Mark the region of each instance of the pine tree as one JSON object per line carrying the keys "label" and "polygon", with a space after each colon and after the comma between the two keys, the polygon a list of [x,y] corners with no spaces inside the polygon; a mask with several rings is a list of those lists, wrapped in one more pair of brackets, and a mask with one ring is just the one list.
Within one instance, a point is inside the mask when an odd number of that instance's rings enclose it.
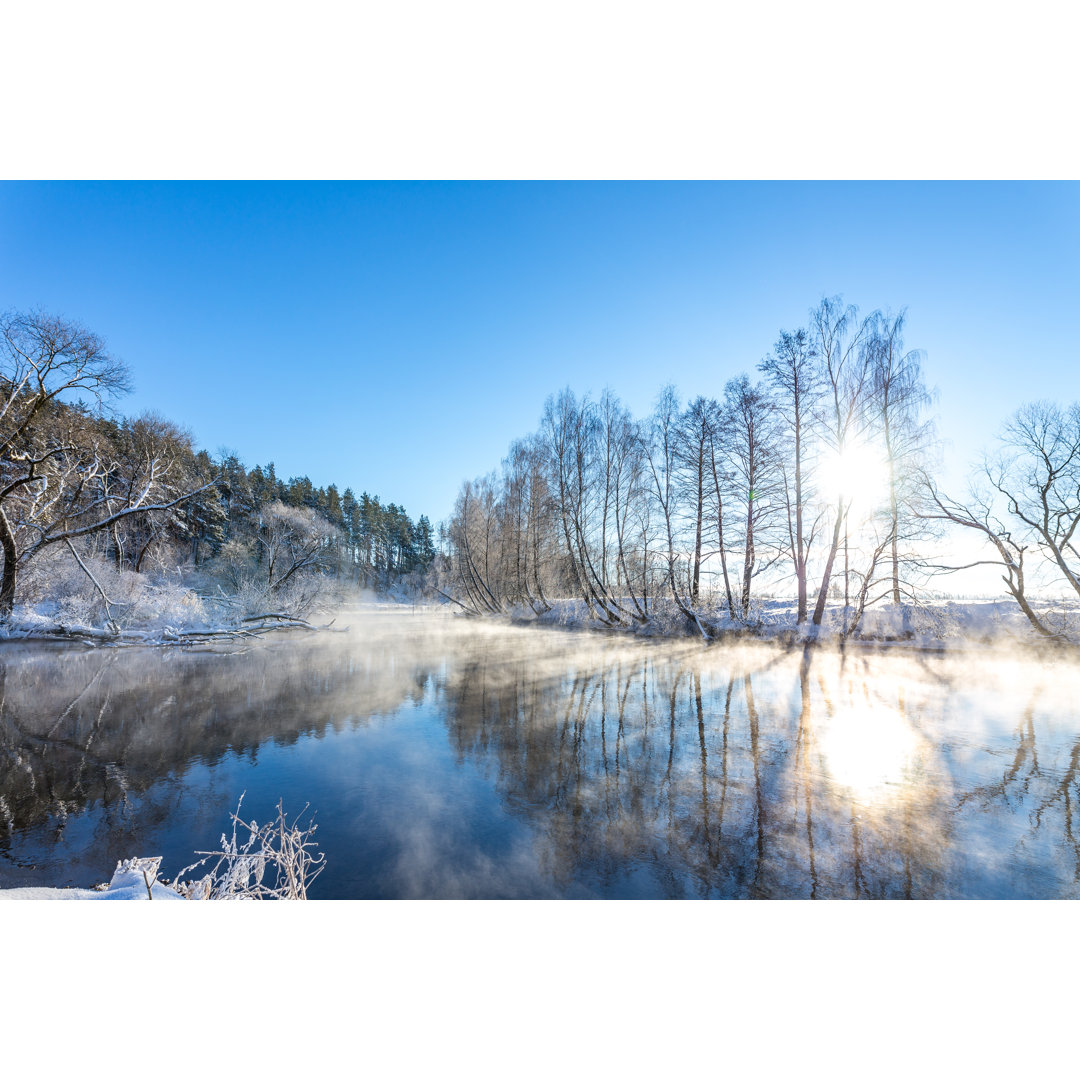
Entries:
{"label": "pine tree", "polygon": [[426,515],[421,515],[416,525],[414,545],[418,568],[426,571],[433,561],[436,553],[430,521]]}
{"label": "pine tree", "polygon": [[345,526],[343,511],[340,497],[336,485],[330,483],[325,492],[325,508],[320,508],[329,522],[342,530]]}

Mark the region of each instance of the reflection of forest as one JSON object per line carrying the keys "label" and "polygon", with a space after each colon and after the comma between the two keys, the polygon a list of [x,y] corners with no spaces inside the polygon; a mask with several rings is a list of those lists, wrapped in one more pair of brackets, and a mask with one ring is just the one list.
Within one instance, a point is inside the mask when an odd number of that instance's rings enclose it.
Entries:
{"label": "reflection of forest", "polygon": [[6,645],[0,656],[0,850],[10,843],[12,834],[53,817],[59,820],[95,804],[108,808],[146,790],[168,773],[182,774],[193,761],[213,766],[229,751],[256,757],[261,744],[290,745],[302,736],[357,723],[422,697],[431,666],[420,661],[423,635],[406,643],[390,635],[363,642],[319,639],[305,642],[261,643],[251,650],[212,655],[146,650],[89,650]]}
{"label": "reflection of forest", "polygon": [[[452,684],[451,732],[461,750],[495,754],[504,798],[539,822],[546,837],[545,855],[558,882],[582,881],[604,894],[703,897],[928,897],[964,894],[971,865],[996,860],[999,853],[975,849],[959,853],[967,803],[976,797],[993,817],[1016,783],[1034,783],[1031,723],[1020,724],[1018,760],[1001,781],[984,788],[978,777],[1013,736],[1008,733],[995,745],[991,732],[957,732],[949,704],[967,681],[963,664],[900,657],[852,656],[750,647],[740,650],[622,650],[593,664],[537,679],[534,661],[491,662],[481,653]],[[1071,828],[1080,743],[1074,727],[1064,739],[1048,739],[1057,764],[1037,774],[1042,786],[1025,830],[1050,832],[1050,863],[1080,852]],[[1058,869],[1056,889],[1069,893],[1069,879]],[[1007,711],[1018,703],[999,699],[995,708]]]}
{"label": "reflection of forest", "polygon": [[[261,643],[237,655],[190,655],[145,650],[90,651],[7,645],[0,654],[0,852],[17,853],[20,833],[44,825],[60,833],[69,815],[99,806],[111,831],[115,811],[168,775],[182,779],[195,762],[212,767],[230,753],[257,759],[260,747],[347,728],[425,697],[444,714],[451,745],[491,776],[505,807],[538,830],[540,856],[557,889],[581,886],[600,895],[776,897],[924,897],[970,895],[1079,895],[1080,851],[1072,810],[1080,792],[1080,732],[1074,718],[1080,668],[1004,659],[979,665],[963,658],[787,651],[758,644],[727,648],[408,619],[382,620],[349,635]],[[175,803],[162,799],[162,818],[175,812]]]}

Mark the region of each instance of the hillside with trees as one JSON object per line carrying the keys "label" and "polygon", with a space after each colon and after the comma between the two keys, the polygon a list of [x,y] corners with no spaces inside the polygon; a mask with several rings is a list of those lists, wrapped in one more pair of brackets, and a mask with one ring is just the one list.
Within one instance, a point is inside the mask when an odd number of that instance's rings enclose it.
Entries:
{"label": "hillside with trees", "polygon": [[333,484],[317,488],[307,476],[279,479],[273,463],[248,470],[233,452],[216,457],[195,446],[191,435],[175,422],[153,413],[126,419],[108,409],[129,386],[128,368],[110,354],[101,338],[73,322],[38,312],[0,317],[0,526],[0,617],[10,623],[17,609],[59,621],[117,625],[163,619],[183,623],[246,617],[257,611],[302,613],[326,590],[384,589],[403,580],[417,582],[435,558],[433,529],[425,515],[414,522],[401,505]]}
{"label": "hillside with trees", "polygon": [[[717,396],[681,400],[674,386],[663,387],[649,416],[636,419],[611,389],[594,399],[567,388],[546,400],[537,431],[513,441],[500,470],[463,484],[449,522],[435,530],[425,515],[414,522],[402,506],[334,483],[319,488],[306,476],[280,478],[273,462],[248,469],[235,453],[200,450],[184,427],[155,413],[127,419],[110,408],[129,387],[129,373],[94,332],[42,312],[0,318],[0,626],[7,635],[44,629],[237,626],[263,616],[296,620],[307,612],[396,587],[449,599],[466,612],[562,619],[655,632],[694,632],[709,640],[728,628],[761,628],[766,606],[790,600],[790,626],[811,638],[827,623],[844,638],[861,633],[869,610],[887,611],[902,635],[940,577],[973,566],[993,566],[1027,625],[1042,639],[1073,639],[1078,633],[1064,609],[1049,612],[1038,598],[1055,590],[1080,601],[1080,405],[1026,404],[1007,422],[967,493],[944,492],[934,472],[939,449],[919,352],[904,345],[905,315],[876,310],[866,317],[834,296],[817,304],[804,327],[782,332],[754,370],[728,379]],[[978,537],[986,556],[963,565],[944,556],[949,533]]]}

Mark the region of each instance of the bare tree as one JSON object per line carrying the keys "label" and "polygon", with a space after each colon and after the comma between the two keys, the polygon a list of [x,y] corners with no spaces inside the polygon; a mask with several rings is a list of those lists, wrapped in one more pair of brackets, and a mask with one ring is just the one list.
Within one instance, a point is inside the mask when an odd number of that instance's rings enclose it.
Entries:
{"label": "bare tree", "polygon": [[100,429],[104,422],[95,420],[81,404],[84,393],[98,404],[128,388],[126,368],[108,353],[101,339],[78,325],[54,316],[7,314],[0,321],[4,347],[0,357],[0,543],[5,558],[0,586],[0,614],[10,614],[13,607],[19,570],[46,547],[110,531],[119,538],[120,529],[140,517],[166,516],[200,489],[185,491],[174,440],[140,436],[154,426],[149,420],[133,425],[136,445],[117,459],[113,445]]}
{"label": "bare tree", "polygon": [[735,620],[736,612],[727,559],[728,550],[725,538],[725,514],[729,512],[725,507],[735,474],[725,456],[724,415],[722,409],[717,405],[717,417],[709,432],[708,455],[709,478],[711,483],[712,517],[716,527],[717,539],[717,550],[720,558],[727,610],[730,618]]}
{"label": "bare tree", "polygon": [[890,523],[891,600],[898,605],[901,601],[900,542],[902,535],[913,540],[910,523],[918,520],[910,510],[918,488],[917,481],[933,442],[933,424],[920,420],[920,414],[932,399],[922,380],[921,363],[923,354],[918,350],[905,351],[903,337],[906,312],[902,310],[895,318],[876,312],[871,316],[867,344],[871,390],[868,412],[870,424],[881,438],[888,475],[888,503]]}
{"label": "bare tree", "polygon": [[680,511],[680,486],[678,482],[680,431],[680,407],[675,387],[669,384],[661,391],[654,409],[644,444],[652,481],[652,493],[662,513],[666,537],[667,582],[676,606],[685,617],[696,622],[704,637],[708,637],[689,601],[681,595],[676,568],[679,560],[679,550],[676,536]]}
{"label": "bare tree", "polygon": [[[823,366],[824,391],[822,395],[820,426],[827,451],[842,457],[858,444],[865,426],[865,403],[867,387],[866,323],[858,321],[857,309],[853,306],[844,307],[840,297],[824,298],[811,313],[811,335]],[[833,530],[812,619],[812,625],[819,626],[822,621],[834,565],[851,500],[851,492],[837,492],[833,516]]]}
{"label": "bare tree", "polygon": [[1003,569],[1002,580],[1032,627],[1044,638],[1059,640],[1062,635],[1049,627],[1033,608],[1027,594],[1027,582],[1025,568],[1025,556],[1031,547],[1019,539],[995,510],[992,499],[985,493],[972,489],[966,502],[962,503],[939,492],[931,477],[925,471],[921,477],[922,488],[925,494],[926,506],[918,512],[920,517],[944,522],[979,533],[995,548],[999,561],[980,560],[960,566],[944,566],[937,568],[942,572],[951,573],[983,565],[997,565]]}
{"label": "bare tree", "polygon": [[801,328],[792,333],[782,331],[771,353],[758,366],[773,390],[777,409],[786,426],[782,464],[784,501],[787,521],[788,547],[797,583],[797,624],[805,623],[808,612],[807,580],[809,556],[820,518],[810,519],[809,464],[813,457],[812,430],[813,419],[824,388],[818,353],[806,330]]}
{"label": "bare tree", "polygon": [[549,578],[549,570],[556,544],[551,528],[551,497],[543,443],[539,436],[534,434],[523,445],[527,474],[527,523],[526,527],[528,570],[525,575],[527,583],[530,573],[535,592],[535,601],[530,600],[534,605],[538,604],[540,613],[550,610],[551,605],[545,592],[545,578]]}
{"label": "bare tree", "polygon": [[[612,394],[606,391],[602,403],[603,432],[605,451],[605,522],[609,503],[615,540],[614,570],[616,591],[623,588],[630,605],[628,614],[640,624],[647,620],[647,505],[642,442],[639,430],[629,413]],[[635,515],[637,538],[643,541],[642,572],[638,575],[635,554],[631,549],[631,515]],[[620,603],[620,610],[628,609]]]}
{"label": "bare tree", "polygon": [[924,471],[920,478],[927,505],[919,515],[979,532],[994,548],[999,559],[937,568],[943,572],[954,572],[978,565],[1001,565],[1003,582],[1033,628],[1043,637],[1060,640],[1066,636],[1064,630],[1053,629],[1035,610],[1030,600],[1025,557],[1032,550],[1042,556],[1041,567],[1049,566],[1062,577],[1071,590],[1080,594],[1080,557],[1076,537],[1080,522],[1080,403],[1064,408],[1048,401],[1023,405],[1005,425],[1000,453],[983,459],[981,487],[973,487],[964,503],[941,494]]}
{"label": "bare tree", "polygon": [[308,507],[292,507],[275,501],[263,509],[257,539],[265,560],[268,591],[278,591],[295,575],[305,570],[318,569],[331,552],[337,533],[331,524]]}
{"label": "bare tree", "polygon": [[1080,551],[1077,547],[1077,531],[1080,526],[1080,404],[1076,403],[1065,409],[1048,401],[1023,405],[1007,424],[1003,435],[1004,451],[987,471],[991,484],[1004,498],[1009,512],[1020,521],[1046,558],[1056,567],[1072,590],[1080,596]]}
{"label": "bare tree", "polygon": [[463,484],[450,522],[449,535],[459,582],[469,603],[466,607],[474,613],[498,614],[504,610],[499,582],[493,577],[491,550],[497,523],[493,485],[490,478],[478,481],[467,481]]}
{"label": "bare tree", "polygon": [[509,599],[528,605],[536,615],[551,609],[544,595],[540,574],[544,491],[545,487],[541,463],[534,439],[518,439],[511,444],[510,453],[503,463],[502,529],[506,535],[503,542],[507,547],[507,561],[512,567]]}
{"label": "bare tree", "polygon": [[703,528],[711,494],[709,484],[712,455],[720,422],[718,402],[699,396],[690,402],[679,419],[675,455],[676,462],[681,481],[686,493],[685,501],[690,515],[694,536],[689,568],[689,605],[696,608],[700,601],[700,582],[702,565],[709,553],[703,550]]}
{"label": "bare tree", "polygon": [[774,547],[764,543],[769,528],[775,520],[779,504],[777,499],[780,474],[778,448],[779,428],[773,404],[763,384],[751,385],[747,376],[743,375],[728,382],[725,388],[723,426],[725,432],[724,447],[733,475],[735,503],[742,509],[743,567],[739,609],[743,619],[749,612],[752,579],[773,564],[777,557]]}
{"label": "bare tree", "polygon": [[38,312],[27,314],[8,313],[0,318],[0,550],[3,554],[3,572],[0,581],[0,616],[9,616],[13,610],[19,570],[45,548],[96,534],[138,515],[170,511],[196,493],[182,490],[173,457],[146,446],[143,454],[119,461],[112,457],[108,441],[100,436],[86,406],[79,407],[85,397],[98,404],[130,388],[126,367],[108,352],[101,338],[75,323]]}
{"label": "bare tree", "polygon": [[[595,618],[608,625],[619,623],[621,606],[609,593],[601,572],[600,544],[606,540],[605,527],[601,519],[607,512],[608,488],[596,482],[598,469],[602,468],[597,447],[601,426],[594,404],[586,397],[579,402],[568,388],[546,403],[542,428],[547,443],[553,480],[552,489],[562,529],[571,576],[578,592]],[[599,538],[592,537],[594,530],[600,534]]]}
{"label": "bare tree", "polygon": [[[890,544],[893,537],[893,529],[888,525],[884,528],[878,528],[869,544],[869,553],[864,569],[855,569],[849,572],[857,584],[849,602],[845,601],[845,614],[841,634],[842,639],[846,639],[857,630],[867,607],[881,599],[880,595],[870,595],[877,579],[877,570],[886,549]],[[849,590],[846,583],[845,594]]]}

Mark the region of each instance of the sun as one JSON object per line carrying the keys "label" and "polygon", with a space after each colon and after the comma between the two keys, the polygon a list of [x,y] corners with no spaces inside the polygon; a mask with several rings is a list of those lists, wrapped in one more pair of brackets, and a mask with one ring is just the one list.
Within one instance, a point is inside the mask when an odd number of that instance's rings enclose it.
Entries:
{"label": "sun", "polygon": [[849,445],[840,451],[830,451],[822,458],[818,474],[819,491],[826,502],[835,503],[842,500],[851,505],[866,509],[872,508],[887,502],[889,489],[889,467],[875,447],[862,443]]}

